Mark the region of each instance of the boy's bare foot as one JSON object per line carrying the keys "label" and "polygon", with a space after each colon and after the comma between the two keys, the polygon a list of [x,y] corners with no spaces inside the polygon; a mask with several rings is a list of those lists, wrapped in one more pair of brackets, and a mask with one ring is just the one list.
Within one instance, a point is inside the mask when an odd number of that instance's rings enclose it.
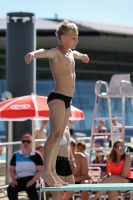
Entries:
{"label": "boy's bare foot", "polygon": [[46,182],[46,184],[50,187],[59,187],[62,185],[60,183],[56,181],[54,177],[50,174],[50,175],[47,174],[46,176],[44,173],[44,182]]}
{"label": "boy's bare foot", "polygon": [[55,180],[59,183],[64,186],[69,184],[67,183],[69,182],[66,182],[62,181],[56,173],[57,172],[52,172],[52,174]]}

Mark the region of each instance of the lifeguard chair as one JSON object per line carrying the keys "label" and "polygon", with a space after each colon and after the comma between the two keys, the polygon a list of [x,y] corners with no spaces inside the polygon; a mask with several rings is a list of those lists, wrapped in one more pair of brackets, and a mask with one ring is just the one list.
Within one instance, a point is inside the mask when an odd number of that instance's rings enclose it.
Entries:
{"label": "lifeguard chair", "polygon": [[[133,94],[133,90],[132,85],[130,81],[130,74],[116,74],[112,76],[111,79],[109,86],[108,87],[108,83],[100,80],[96,82],[95,87],[95,97],[94,112],[93,116],[91,133],[90,150],[90,165],[92,166],[96,166],[98,165],[94,164],[91,163],[92,159],[92,155],[94,151],[99,150],[93,146],[95,137],[100,137],[101,135],[105,137],[110,136],[111,138],[112,143],[114,142],[113,140],[113,136],[114,134],[121,135],[121,137],[124,141],[125,139],[125,130],[126,128],[130,129],[131,127],[133,130],[133,126],[126,126],[125,123],[125,99],[130,97],[131,101],[133,107],[133,100],[132,102]],[[114,133],[113,134],[112,123],[112,119],[111,100],[113,98],[119,98],[121,102],[122,106],[121,108],[122,112],[121,117],[117,117],[114,119],[118,120],[121,120],[122,128],[122,132]],[[107,121],[108,119],[110,123],[110,132],[106,133],[95,133],[95,126],[96,122],[102,120],[102,119]],[[108,117],[97,117],[99,102],[101,98],[107,99],[108,111]],[[105,88],[105,92],[101,92],[101,88],[104,86]],[[103,149],[107,150],[110,148],[105,148]]]}

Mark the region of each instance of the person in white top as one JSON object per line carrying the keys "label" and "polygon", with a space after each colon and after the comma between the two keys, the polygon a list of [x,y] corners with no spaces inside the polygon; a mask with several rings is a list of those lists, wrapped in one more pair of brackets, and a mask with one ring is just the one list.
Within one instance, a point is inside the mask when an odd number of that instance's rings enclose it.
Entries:
{"label": "person in white top", "polygon": [[[122,131],[122,124],[118,123],[116,119],[116,118],[115,114],[114,116],[111,117],[115,119],[112,120],[112,125],[113,133],[117,133],[123,132]],[[123,139],[121,137],[121,135],[119,135],[115,134],[117,135],[114,134],[113,137],[113,142],[119,139]]]}
{"label": "person in white top", "polygon": [[[74,176],[73,173],[74,172],[76,168],[75,159],[74,159],[70,145],[71,141],[69,128],[70,127],[66,126],[63,136],[63,137],[60,142],[59,146],[58,155],[57,153],[57,158],[55,157],[54,161],[52,164],[52,174],[57,173],[57,174],[60,179],[60,181],[62,185],[67,182],[69,184],[74,184],[75,182]],[[54,200],[67,200],[71,198],[74,194],[74,191],[66,191],[65,193],[63,192],[52,192],[52,193]],[[56,172],[54,171],[55,169],[55,164],[56,166]]]}

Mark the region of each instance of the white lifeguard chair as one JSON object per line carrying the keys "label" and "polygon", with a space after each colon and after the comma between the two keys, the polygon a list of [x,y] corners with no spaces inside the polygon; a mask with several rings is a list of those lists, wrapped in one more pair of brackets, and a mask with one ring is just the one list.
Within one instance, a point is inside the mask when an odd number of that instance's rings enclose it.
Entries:
{"label": "white lifeguard chair", "polygon": [[[101,135],[107,137],[107,136],[111,136],[112,143],[113,142],[113,136],[114,134],[121,135],[121,137],[124,141],[125,137],[125,130],[126,128],[130,129],[131,127],[133,130],[133,126],[125,126],[125,99],[127,98],[131,98],[132,105],[133,107],[133,100],[132,102],[133,94],[133,90],[132,85],[130,81],[130,74],[116,74],[112,76],[111,79],[109,86],[108,86],[107,82],[102,81],[100,80],[96,82],[95,87],[95,99],[94,112],[93,116],[91,133],[90,150],[90,165],[93,166],[97,166],[96,164],[92,164],[92,155],[93,150],[95,151],[98,149],[93,147],[94,142],[94,138],[99,136],[100,137]],[[122,115],[123,116],[114,118],[117,120],[121,120],[122,128],[122,132],[114,133],[113,134],[112,125],[112,119],[111,100],[113,98],[118,98],[121,100],[122,106]],[[108,133],[95,133],[95,127],[96,121],[99,121],[103,119],[104,120],[109,120],[110,122],[110,132]],[[109,117],[97,117],[98,109],[99,102],[101,98],[107,99],[108,105],[108,109]],[[104,85],[106,90],[105,92],[101,92],[102,85],[103,87]],[[104,150],[109,150],[109,148],[104,148]]]}

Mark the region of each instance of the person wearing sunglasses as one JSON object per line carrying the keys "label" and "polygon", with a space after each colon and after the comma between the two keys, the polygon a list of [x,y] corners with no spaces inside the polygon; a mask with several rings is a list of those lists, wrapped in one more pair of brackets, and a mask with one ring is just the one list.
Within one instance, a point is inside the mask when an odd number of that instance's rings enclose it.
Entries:
{"label": "person wearing sunglasses", "polygon": [[[108,153],[107,158],[107,174],[108,174],[106,178],[104,179],[102,183],[133,183],[133,175],[130,169],[131,165],[131,159],[130,155],[127,155],[125,151],[124,141],[120,139],[119,139],[115,141],[111,149],[110,153]],[[118,200],[118,192],[120,191],[108,191],[108,194],[109,200]],[[98,191],[95,195],[91,200],[96,200],[102,196],[106,191]]]}
{"label": "person wearing sunglasses", "polygon": [[17,200],[18,198],[18,192],[22,191],[26,191],[30,200],[39,200],[38,194],[36,188],[36,181],[39,180],[41,173],[43,169],[43,161],[40,153],[36,151],[32,150],[32,137],[30,134],[26,134],[22,136],[21,141],[21,150],[14,152],[11,159],[10,163],[9,172],[11,179],[11,181],[7,189],[7,192],[9,200]]}

